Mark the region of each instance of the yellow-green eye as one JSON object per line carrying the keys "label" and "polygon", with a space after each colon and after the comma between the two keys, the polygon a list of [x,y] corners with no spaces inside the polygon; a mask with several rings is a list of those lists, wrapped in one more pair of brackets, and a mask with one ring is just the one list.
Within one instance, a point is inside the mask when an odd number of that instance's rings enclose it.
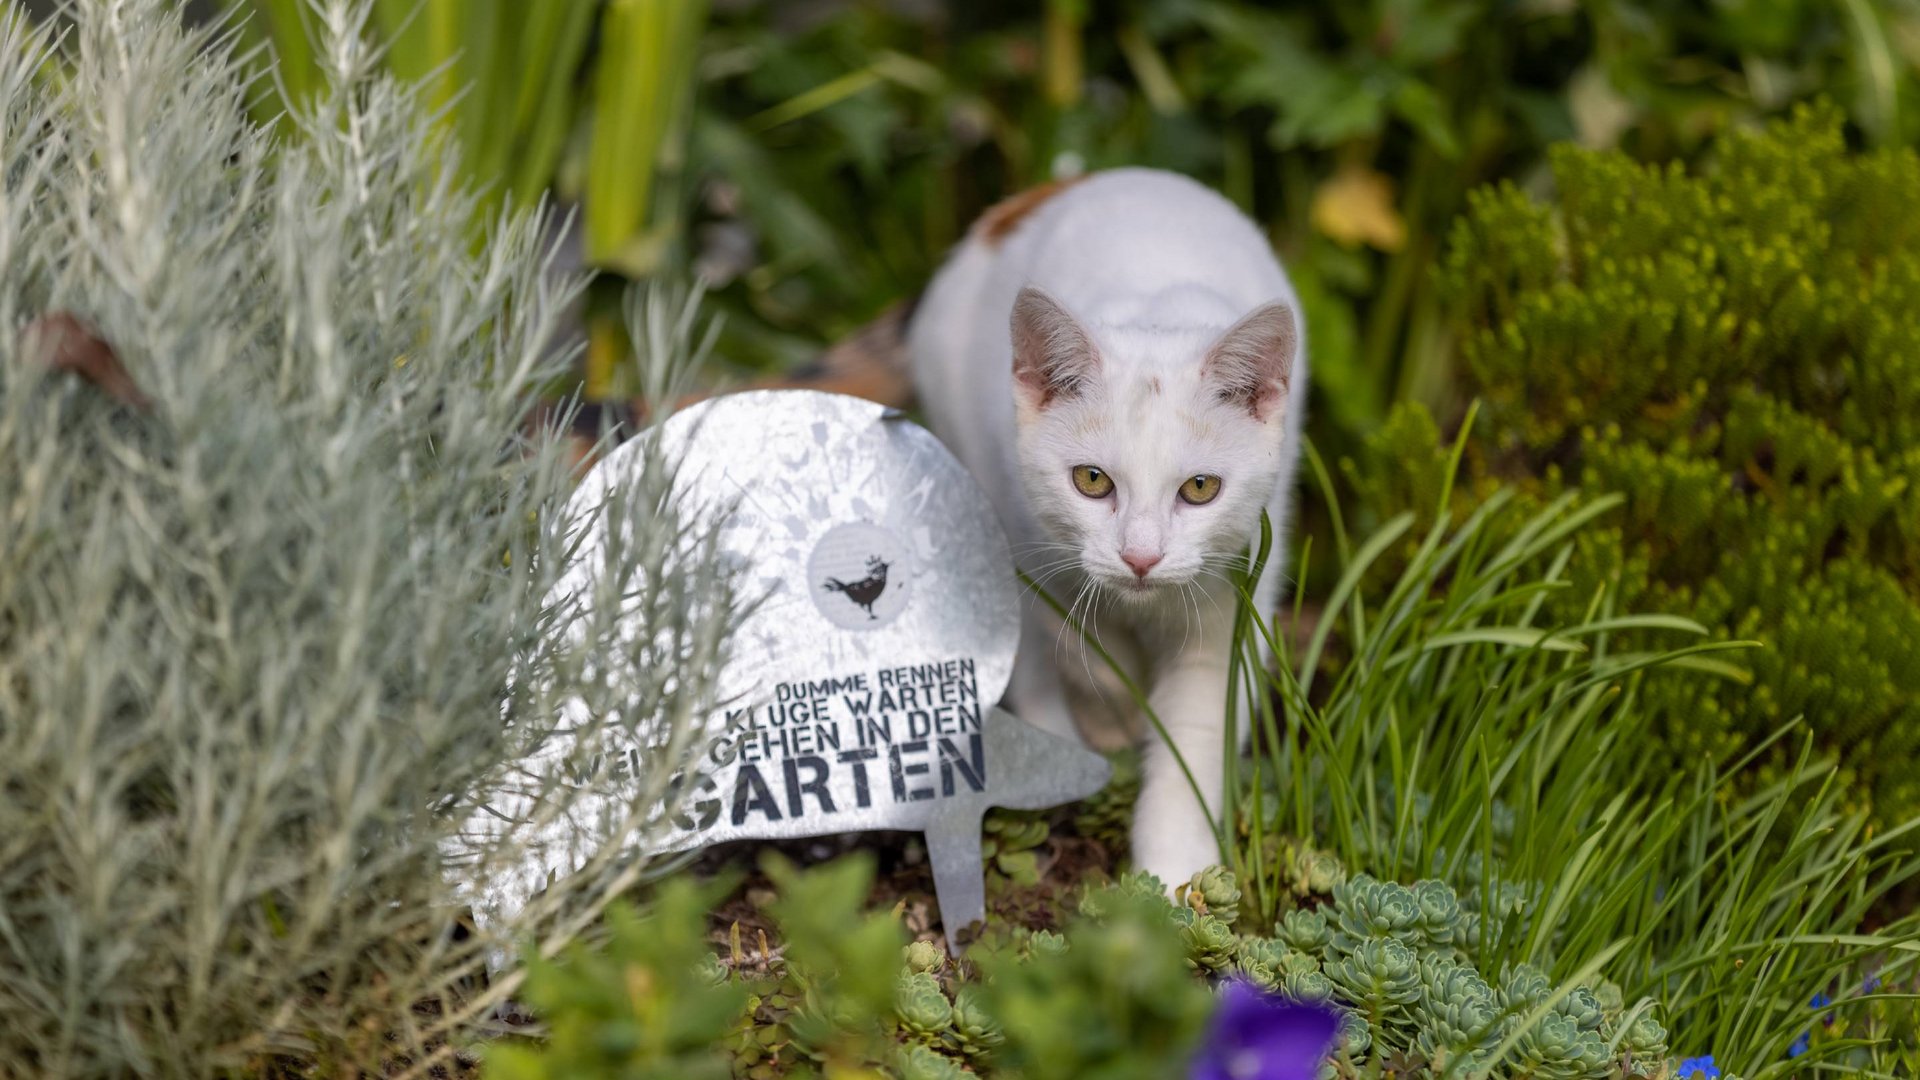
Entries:
{"label": "yellow-green eye", "polygon": [[1213,501],[1217,496],[1221,488],[1221,479],[1216,476],[1203,474],[1191,477],[1183,483],[1179,490],[1179,494],[1182,500],[1191,505],[1202,505]]}
{"label": "yellow-green eye", "polygon": [[1114,485],[1110,476],[1102,469],[1089,465],[1082,465],[1072,468],[1072,480],[1077,490],[1086,497],[1097,499],[1104,498],[1113,491]]}

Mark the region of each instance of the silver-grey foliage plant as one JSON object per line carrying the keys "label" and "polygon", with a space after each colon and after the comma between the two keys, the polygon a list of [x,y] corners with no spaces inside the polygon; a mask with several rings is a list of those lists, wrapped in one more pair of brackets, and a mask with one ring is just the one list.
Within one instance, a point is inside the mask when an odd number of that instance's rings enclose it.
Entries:
{"label": "silver-grey foliage plant", "polygon": [[[82,0],[54,27],[31,27],[16,0],[0,0],[0,771],[0,1075],[209,1075],[317,1060],[327,1069],[426,1070],[513,988],[513,976],[487,978],[485,958],[509,948],[557,949],[639,873],[620,843],[655,820],[696,718],[705,715],[736,607],[704,526],[675,513],[664,464],[652,458],[606,512],[635,525],[604,551],[592,596],[550,596],[580,520],[564,511],[572,466],[561,444],[525,422],[537,392],[569,357],[551,343],[581,284],[551,270],[539,218],[503,217],[477,245],[473,208],[412,92],[381,75],[358,2],[315,0],[329,82],[278,135],[247,120],[232,38],[189,32],[162,0]],[[558,738],[580,764],[614,739],[662,746],[632,797],[608,810],[563,776],[538,776],[530,817],[591,821],[584,870],[552,886],[510,926],[461,932],[458,898],[518,864],[511,831],[446,857],[486,786]],[[48,327],[61,311],[114,351],[130,385]],[[679,356],[694,350],[685,322],[637,336]],[[585,703],[583,730],[555,731],[561,702]]]}

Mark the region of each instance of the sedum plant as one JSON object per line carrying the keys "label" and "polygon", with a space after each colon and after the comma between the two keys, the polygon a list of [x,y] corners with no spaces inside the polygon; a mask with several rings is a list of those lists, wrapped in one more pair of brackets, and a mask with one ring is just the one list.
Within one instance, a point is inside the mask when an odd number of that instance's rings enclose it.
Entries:
{"label": "sedum plant", "polygon": [[[1651,676],[1642,693],[1664,753],[1683,763],[1744,751],[1785,721],[1805,716],[1822,749],[1838,754],[1857,780],[1850,795],[1890,825],[1920,809],[1920,780],[1906,764],[1920,747],[1920,338],[1907,315],[1920,300],[1920,156],[1909,147],[1850,153],[1836,111],[1804,108],[1790,121],[1720,139],[1710,164],[1694,173],[1563,146],[1552,155],[1555,198],[1541,203],[1508,186],[1480,191],[1456,228],[1446,273],[1466,390],[1487,403],[1467,440],[1467,481],[1455,492],[1457,512],[1503,481],[1521,486],[1526,506],[1544,505],[1572,486],[1622,494],[1621,512],[1578,536],[1569,589],[1547,603],[1548,622],[1575,621],[1595,590],[1604,587],[1619,605],[1684,615],[1720,634],[1764,643],[1719,681]],[[1407,409],[1382,428],[1357,479],[1363,503],[1378,514],[1432,513],[1441,432],[1423,412]]]}
{"label": "sedum plant", "polygon": [[[581,519],[566,509],[573,459],[551,430],[526,420],[536,394],[568,361],[549,344],[580,283],[549,273],[537,215],[501,215],[474,244],[474,206],[411,90],[381,74],[359,2],[315,3],[323,84],[287,117],[300,136],[284,143],[246,117],[248,87],[227,38],[188,30],[161,0],[82,0],[53,25],[35,29],[15,3],[0,5],[0,514],[0,1014],[0,1062],[25,1076],[228,1076],[247,1071],[420,1074],[438,1066],[524,975],[485,963],[516,946],[550,956],[642,871],[618,843],[650,826],[705,709],[737,603],[704,535],[666,496],[667,463],[643,447],[641,478],[603,507],[624,539],[596,556],[594,588],[574,598],[552,593]],[[461,902],[523,866],[516,832],[464,835],[478,802],[508,779],[535,797],[524,823],[580,822],[579,873],[557,881],[509,923],[465,924]],[[654,746],[628,800],[587,802],[592,788],[518,764],[563,743],[562,770],[636,737]],[[658,343],[657,372],[690,350],[686,319],[635,336]],[[560,729],[561,704],[585,719]]]}
{"label": "sedum plant", "polygon": [[1666,1034],[1652,1000],[1625,1010],[1618,988],[1608,987],[1609,1008],[1584,985],[1559,992],[1543,972],[1525,963],[1482,970],[1479,950],[1461,947],[1474,936],[1465,931],[1478,897],[1457,898],[1444,882],[1425,878],[1411,887],[1362,875],[1339,882],[1323,907],[1302,906],[1292,909],[1273,937],[1242,936],[1235,945],[1236,971],[1251,982],[1292,999],[1336,1001],[1348,1011],[1343,1048],[1349,1064],[1371,1054],[1404,1071],[1580,1078],[1656,1075],[1666,1066]]}

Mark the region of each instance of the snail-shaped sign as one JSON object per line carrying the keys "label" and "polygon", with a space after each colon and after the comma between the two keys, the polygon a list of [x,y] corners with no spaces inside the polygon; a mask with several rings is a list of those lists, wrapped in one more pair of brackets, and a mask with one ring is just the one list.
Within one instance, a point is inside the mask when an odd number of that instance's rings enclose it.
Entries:
{"label": "snail-shaped sign", "polygon": [[[720,684],[723,713],[708,724],[697,779],[685,788],[664,835],[645,841],[656,854],[732,840],[799,837],[872,830],[924,832],[947,939],[985,915],[980,820],[989,806],[1034,810],[1088,796],[1107,783],[1107,760],[1075,743],[1042,732],[996,706],[1012,673],[1019,635],[1021,588],[996,512],[965,469],[931,433],[881,406],[848,396],[781,389],[712,398],[671,418],[660,432],[683,508],[723,514],[718,543],[755,605],[734,637]],[[642,466],[641,448],[631,442],[596,465],[574,496],[574,510],[599,505]],[[565,856],[552,856],[512,882],[498,883],[475,906],[481,918],[503,918],[554,874],[569,872]],[[578,557],[584,569],[605,539],[605,521],[591,520]],[[530,850],[573,851],[578,844],[530,844]],[[585,588],[585,580],[570,573],[561,588]]]}

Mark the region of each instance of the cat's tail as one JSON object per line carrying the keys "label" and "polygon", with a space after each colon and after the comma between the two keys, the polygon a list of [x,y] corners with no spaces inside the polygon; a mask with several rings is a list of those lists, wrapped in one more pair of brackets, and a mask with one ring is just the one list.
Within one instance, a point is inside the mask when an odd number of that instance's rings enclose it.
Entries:
{"label": "cat's tail", "polygon": [[862,398],[893,408],[906,408],[912,401],[913,391],[908,350],[908,331],[921,295],[916,294],[889,307],[878,316],[842,340],[829,346],[810,362],[787,374],[747,384],[739,389],[807,389],[838,393]]}

